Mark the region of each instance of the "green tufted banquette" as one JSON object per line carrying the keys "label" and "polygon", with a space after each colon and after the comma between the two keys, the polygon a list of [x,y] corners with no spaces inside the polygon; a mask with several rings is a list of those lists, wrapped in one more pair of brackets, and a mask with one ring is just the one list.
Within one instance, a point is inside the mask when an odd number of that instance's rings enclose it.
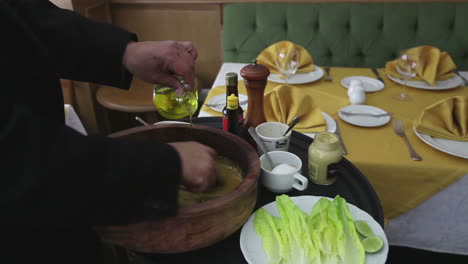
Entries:
{"label": "green tufted banquette", "polygon": [[432,45],[449,52],[460,70],[468,70],[468,3],[439,2],[441,3],[252,3],[228,4],[224,5],[223,38],[224,62],[250,62],[267,46],[281,40],[290,40],[305,47],[313,57],[315,64],[348,67],[384,67],[386,62],[395,58],[402,49],[420,45]]}

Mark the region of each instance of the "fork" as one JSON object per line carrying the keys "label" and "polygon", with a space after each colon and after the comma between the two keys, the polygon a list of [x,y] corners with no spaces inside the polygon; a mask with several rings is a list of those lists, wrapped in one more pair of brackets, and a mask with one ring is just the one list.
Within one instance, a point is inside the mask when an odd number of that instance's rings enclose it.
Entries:
{"label": "fork", "polygon": [[329,66],[325,66],[325,68],[326,76],[324,80],[330,82],[332,81],[332,79],[330,75],[330,68]]}
{"label": "fork", "polygon": [[[210,107],[215,107],[227,104],[225,103],[219,103],[215,104],[204,104],[205,106]],[[239,102],[239,105],[242,105],[248,102],[248,99],[244,100],[243,100]]]}
{"label": "fork", "polygon": [[398,136],[403,137],[406,143],[410,153],[411,159],[415,161],[421,161],[422,159],[422,157],[418,154],[416,152],[410,143],[406,135],[404,130],[403,123],[400,119],[393,119],[392,125],[395,132]]}

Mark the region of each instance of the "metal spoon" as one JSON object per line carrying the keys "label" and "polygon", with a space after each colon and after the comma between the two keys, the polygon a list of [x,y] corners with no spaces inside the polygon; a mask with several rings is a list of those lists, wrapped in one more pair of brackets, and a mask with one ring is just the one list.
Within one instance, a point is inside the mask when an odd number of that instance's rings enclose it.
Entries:
{"label": "metal spoon", "polygon": [[149,124],[143,120],[143,119],[138,116],[135,116],[135,119],[141,123],[146,126],[150,125]]}
{"label": "metal spoon", "polygon": [[270,166],[270,172],[274,167],[274,165],[266,149],[266,148],[261,140],[258,136],[257,133],[253,127],[250,127],[248,130],[249,133],[252,137],[263,152]]}
{"label": "metal spoon", "polygon": [[286,131],[283,135],[283,136],[287,136],[286,135],[300,120],[300,116],[296,116],[291,122],[289,125],[288,129]]}

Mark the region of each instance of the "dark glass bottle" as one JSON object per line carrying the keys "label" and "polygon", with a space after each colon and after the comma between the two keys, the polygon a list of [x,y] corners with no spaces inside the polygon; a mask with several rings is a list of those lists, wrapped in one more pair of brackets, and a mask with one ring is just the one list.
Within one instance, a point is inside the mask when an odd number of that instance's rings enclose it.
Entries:
{"label": "dark glass bottle", "polygon": [[[238,75],[234,72],[230,72],[225,75],[226,81],[226,105],[223,109],[222,114],[223,112],[223,129],[231,132],[238,135],[241,133],[244,121],[244,117],[243,116],[244,112],[242,108],[239,104],[238,85]],[[228,99],[233,94],[237,103],[236,109],[228,109],[229,104]],[[228,122],[232,122],[232,123],[229,129]],[[233,119],[231,121],[227,122],[229,119]],[[228,115],[232,115],[229,118]]]}
{"label": "dark glass bottle", "polygon": [[243,119],[243,118],[239,115],[243,113],[238,111],[239,107],[239,102],[238,98],[235,94],[231,94],[231,95],[227,97],[227,104],[225,108],[224,106],[223,113],[223,130],[230,132],[239,136],[241,136],[242,130],[242,122],[239,121]]}

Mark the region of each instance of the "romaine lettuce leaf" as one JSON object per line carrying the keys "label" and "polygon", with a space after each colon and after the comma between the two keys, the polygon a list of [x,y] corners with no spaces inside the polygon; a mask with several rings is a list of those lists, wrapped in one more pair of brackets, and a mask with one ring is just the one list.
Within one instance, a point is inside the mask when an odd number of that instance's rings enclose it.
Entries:
{"label": "romaine lettuce leaf", "polygon": [[309,214],[302,211],[286,194],[276,197],[276,204],[281,218],[271,216],[265,209],[258,209],[254,221],[254,228],[262,239],[262,245],[270,263],[279,264],[365,264],[365,253],[359,237],[354,226],[354,220],[344,199],[337,195],[333,201],[322,198],[316,203]]}
{"label": "romaine lettuce leaf", "polygon": [[283,252],[286,248],[282,237],[280,233],[281,225],[282,223],[279,218],[272,216],[264,209],[260,208],[255,215],[254,222],[254,226],[255,230],[262,238],[262,246],[266,254],[268,259],[268,263],[273,264],[282,263],[282,258]]}

